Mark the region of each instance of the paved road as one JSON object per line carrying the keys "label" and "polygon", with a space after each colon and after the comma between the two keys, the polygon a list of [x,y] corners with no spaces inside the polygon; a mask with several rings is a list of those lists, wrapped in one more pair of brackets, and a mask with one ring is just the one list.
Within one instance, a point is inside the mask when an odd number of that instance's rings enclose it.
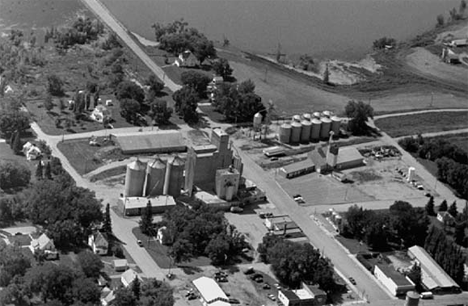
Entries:
{"label": "paved road", "polygon": [[101,4],[99,0],[81,0],[85,5],[105,22],[122,40],[144,63],[158,78],[164,82],[166,86],[173,92],[179,89],[181,86],[175,83],[167,77],[164,71],[152,61],[152,60],[139,46],[132,38],[128,33],[126,28],[117,20],[103,4]]}
{"label": "paved road", "polygon": [[362,293],[374,302],[392,299],[389,293],[378,285],[374,277],[355,261],[353,257],[342,249],[333,238],[324,234],[317,224],[312,221],[307,211],[292,200],[291,197],[282,190],[274,179],[266,172],[261,169],[250,157],[241,150],[238,150],[241,156],[244,164],[244,175],[251,180],[255,182],[260,188],[264,189],[269,197],[281,213],[288,214],[294,220],[307,236],[313,245],[324,252],[325,256],[329,258],[345,278],[354,277],[357,283],[357,290]]}

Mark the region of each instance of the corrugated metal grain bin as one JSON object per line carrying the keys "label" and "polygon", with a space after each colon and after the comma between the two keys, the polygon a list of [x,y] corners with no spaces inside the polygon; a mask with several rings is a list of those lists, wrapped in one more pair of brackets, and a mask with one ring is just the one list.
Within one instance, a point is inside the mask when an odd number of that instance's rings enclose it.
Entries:
{"label": "corrugated metal grain bin", "polygon": [[301,136],[302,124],[299,122],[294,122],[290,125],[292,126],[291,143],[296,144],[300,142],[301,140]]}
{"label": "corrugated metal grain bin", "polygon": [[320,138],[322,139],[326,139],[329,137],[329,133],[331,130],[331,122],[332,122],[329,118],[323,117],[320,119],[322,123],[322,126],[320,134]]}
{"label": "corrugated metal grain bin", "polygon": [[310,141],[312,124],[311,122],[307,120],[303,120],[301,124],[302,124],[301,137],[301,142],[303,143],[307,143]]}
{"label": "corrugated metal grain bin", "polygon": [[291,142],[292,127],[290,124],[286,123],[285,123],[280,126],[279,137],[280,142],[288,144]]}

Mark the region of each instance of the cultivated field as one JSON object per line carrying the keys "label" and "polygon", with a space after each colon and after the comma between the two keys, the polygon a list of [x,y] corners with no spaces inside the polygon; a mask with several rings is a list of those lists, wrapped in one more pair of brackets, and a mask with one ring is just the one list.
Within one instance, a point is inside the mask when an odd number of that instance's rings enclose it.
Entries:
{"label": "cultivated field", "polygon": [[439,112],[419,114],[385,118],[376,120],[375,123],[378,127],[392,137],[398,137],[411,135],[415,135],[421,133],[428,133],[445,131],[468,128],[468,111],[466,112]]}

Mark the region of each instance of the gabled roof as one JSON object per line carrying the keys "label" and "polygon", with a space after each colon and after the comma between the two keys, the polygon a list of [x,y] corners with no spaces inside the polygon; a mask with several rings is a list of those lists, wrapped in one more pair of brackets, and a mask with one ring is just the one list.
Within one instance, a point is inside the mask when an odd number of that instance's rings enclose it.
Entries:
{"label": "gabled roof", "polygon": [[108,235],[106,235],[98,231],[94,236],[94,244],[97,246],[104,246],[108,245],[108,241],[106,237],[104,237]]}
{"label": "gabled roof", "polygon": [[32,241],[32,245],[34,248],[38,248],[42,250],[43,249],[47,246],[47,244],[51,242],[52,240],[44,233],[37,239]]}
{"label": "gabled roof", "polygon": [[136,278],[138,277],[139,280],[142,281],[142,279],[137,272],[130,268],[121,275],[121,280],[126,282],[127,284],[131,284],[135,279]]}
{"label": "gabled roof", "polygon": [[214,306],[217,305],[230,305],[228,302],[228,298],[224,292],[220,287],[213,279],[208,277],[203,276],[199,278],[192,281],[195,287],[196,287],[200,294],[207,303]]}

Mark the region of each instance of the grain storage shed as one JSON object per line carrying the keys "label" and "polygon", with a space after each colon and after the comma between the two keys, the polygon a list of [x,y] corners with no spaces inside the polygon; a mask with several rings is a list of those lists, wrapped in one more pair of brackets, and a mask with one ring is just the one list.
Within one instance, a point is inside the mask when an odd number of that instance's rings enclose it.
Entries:
{"label": "grain storage shed", "polygon": [[311,132],[312,124],[311,122],[307,120],[303,120],[301,124],[302,124],[301,137],[301,142],[304,143],[308,143],[310,140],[311,136]]}
{"label": "grain storage shed", "polygon": [[322,122],[318,119],[314,118],[311,122],[312,123],[311,136],[311,141],[315,141],[315,142],[320,140],[320,135]]}
{"label": "grain storage shed", "polygon": [[329,118],[323,117],[319,120],[322,122],[322,125],[320,134],[320,138],[325,139],[326,139],[329,137],[329,133],[331,130],[331,122],[332,122]]}
{"label": "grain storage shed", "polygon": [[285,123],[280,126],[279,137],[280,142],[285,143],[287,144],[291,142],[292,127],[290,124],[286,123]]}
{"label": "grain storage shed", "polygon": [[143,196],[143,191],[146,173],[146,164],[137,159],[127,165],[126,175],[125,180],[125,197]]}
{"label": "grain storage shed", "polygon": [[157,156],[153,161],[148,163],[146,171],[146,179],[145,196],[150,197],[160,195],[163,193],[163,189],[166,169],[166,163]]}
{"label": "grain storage shed", "polygon": [[296,122],[296,121],[291,124],[292,127],[291,142],[292,143],[296,144],[300,142],[301,140],[301,135],[302,125],[300,122]]}

